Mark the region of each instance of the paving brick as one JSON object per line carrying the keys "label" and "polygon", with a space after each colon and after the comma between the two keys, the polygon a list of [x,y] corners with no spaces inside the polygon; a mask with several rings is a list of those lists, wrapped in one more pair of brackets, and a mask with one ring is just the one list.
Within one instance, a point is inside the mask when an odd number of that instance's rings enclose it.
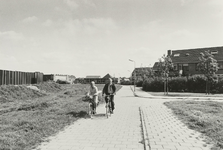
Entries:
{"label": "paving brick", "polygon": [[[127,87],[123,87],[117,94],[115,97],[115,103],[116,105],[115,114],[107,119],[105,116],[96,116],[92,119],[80,119],[64,129],[55,136],[49,137],[49,142],[45,142],[39,146],[40,150],[76,150],[76,149],[81,150],[85,149],[94,150],[143,150],[144,148],[142,143],[142,134],[140,117],[139,112],[139,106],[143,113],[146,129],[152,150],[163,150],[161,149],[169,150],[185,150],[197,149],[205,150],[212,146],[204,147],[205,142],[201,141],[203,140],[200,133],[187,128],[183,123],[174,116],[171,110],[166,107],[163,103],[170,99],[150,99],[135,97],[133,97],[132,91]],[[105,108],[103,104],[97,108],[98,114],[105,114]]]}
{"label": "paving brick", "polygon": [[[141,109],[143,112],[146,126],[149,136],[149,140],[151,144],[152,149],[163,149],[159,146],[162,146],[166,148],[164,149],[170,149],[175,147],[179,149],[179,150],[183,149],[187,149],[188,150],[194,148],[195,145],[200,149],[204,148],[202,140],[204,140],[205,139],[201,137],[201,134],[188,128],[176,117],[174,115],[171,110],[166,107],[163,103],[168,100],[162,99],[147,99],[145,98],[140,101],[141,103]],[[138,93],[141,93],[145,95],[146,92],[144,92],[137,90]],[[169,143],[167,144],[164,143]]]}

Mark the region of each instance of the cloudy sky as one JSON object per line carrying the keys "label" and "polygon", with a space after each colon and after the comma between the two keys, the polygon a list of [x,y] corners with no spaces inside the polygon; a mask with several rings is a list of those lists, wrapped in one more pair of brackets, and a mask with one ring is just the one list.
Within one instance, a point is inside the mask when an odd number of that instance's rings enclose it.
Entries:
{"label": "cloudy sky", "polygon": [[46,74],[50,73],[67,74],[83,77],[87,75],[99,75],[103,76],[108,73],[114,76],[129,76],[135,64],[128,59],[136,60],[136,67],[146,67],[151,66],[168,50],[223,46],[223,0],[0,0],[0,69],[9,70],[28,71],[26,72],[39,71]]}

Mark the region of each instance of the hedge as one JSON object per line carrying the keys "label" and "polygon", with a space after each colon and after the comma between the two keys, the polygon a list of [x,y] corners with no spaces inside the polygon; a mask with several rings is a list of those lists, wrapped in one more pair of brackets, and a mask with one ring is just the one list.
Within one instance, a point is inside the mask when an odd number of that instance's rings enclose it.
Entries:
{"label": "hedge", "polygon": [[136,84],[137,87],[142,87],[143,81],[138,81]]}
{"label": "hedge", "polygon": [[123,81],[122,80],[121,85],[132,85],[134,84],[130,81]]}
{"label": "hedge", "polygon": [[[205,93],[206,91],[206,79],[204,76],[200,75],[194,75],[196,76],[184,77],[178,77],[170,78],[168,82],[169,93],[170,92],[186,92],[201,93]],[[142,85],[142,89],[145,91],[159,92],[163,92],[164,90],[164,80],[161,78],[148,78],[148,79],[144,81]],[[223,77],[219,77],[217,82],[212,82],[210,85],[210,89],[211,93],[223,93]]]}

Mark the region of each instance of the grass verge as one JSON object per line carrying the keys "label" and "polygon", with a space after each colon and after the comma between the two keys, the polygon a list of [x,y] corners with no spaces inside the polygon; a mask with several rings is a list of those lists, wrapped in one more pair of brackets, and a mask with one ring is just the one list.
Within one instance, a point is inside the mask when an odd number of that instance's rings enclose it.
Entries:
{"label": "grass verge", "polygon": [[190,128],[198,131],[202,133],[208,137],[207,142],[214,142],[215,146],[219,148],[223,149],[223,103],[218,102],[204,101],[200,102],[196,101],[174,101],[170,102],[166,102],[164,103],[167,107],[172,109],[173,111],[178,117],[180,119]]}
{"label": "grass verge", "polygon": [[223,97],[223,94],[213,94],[207,95],[204,93],[196,93],[180,92],[169,92],[168,95],[164,95],[164,93],[162,92],[147,92],[153,96],[160,96],[175,97]]}
{"label": "grass verge", "polygon": [[[88,103],[82,101],[82,98],[89,88],[89,85],[60,85],[53,83],[48,83],[41,85],[36,85],[40,91],[44,91],[44,95],[35,96],[39,94],[33,94],[33,92],[37,92],[37,90],[29,89],[31,88],[25,89],[27,91],[31,90],[32,92],[28,92],[26,96],[19,96],[19,98],[14,97],[10,97],[10,101],[5,100],[0,102],[0,134],[1,132],[0,141],[0,150],[25,150],[32,149],[40,143],[47,137],[56,134],[66,126],[69,125],[75,121],[80,118],[85,117]],[[9,87],[5,86],[4,91],[12,92],[10,90],[12,86]],[[100,91],[104,85],[97,85]],[[15,91],[19,89],[12,87]],[[21,89],[23,92],[23,88],[19,88],[20,91]],[[120,89],[119,85],[116,86]]]}

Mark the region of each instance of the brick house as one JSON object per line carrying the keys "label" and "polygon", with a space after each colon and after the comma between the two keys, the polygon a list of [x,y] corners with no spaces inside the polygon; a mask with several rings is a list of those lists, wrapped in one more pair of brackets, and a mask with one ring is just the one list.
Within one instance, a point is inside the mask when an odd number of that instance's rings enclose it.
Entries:
{"label": "brick house", "polygon": [[[215,74],[219,75],[223,75],[223,47],[210,47],[206,48],[189,49],[179,50],[169,50],[167,51],[167,55],[170,56],[173,62],[174,66],[174,71],[180,73],[182,73],[182,76],[192,75],[196,74],[200,74],[202,73],[198,70],[197,65],[199,62],[200,53],[203,52],[204,54],[204,52],[209,50],[212,55],[214,55],[214,59],[216,59],[218,64],[219,68],[218,72]],[[155,69],[157,65],[157,62],[156,62],[153,69]]]}

